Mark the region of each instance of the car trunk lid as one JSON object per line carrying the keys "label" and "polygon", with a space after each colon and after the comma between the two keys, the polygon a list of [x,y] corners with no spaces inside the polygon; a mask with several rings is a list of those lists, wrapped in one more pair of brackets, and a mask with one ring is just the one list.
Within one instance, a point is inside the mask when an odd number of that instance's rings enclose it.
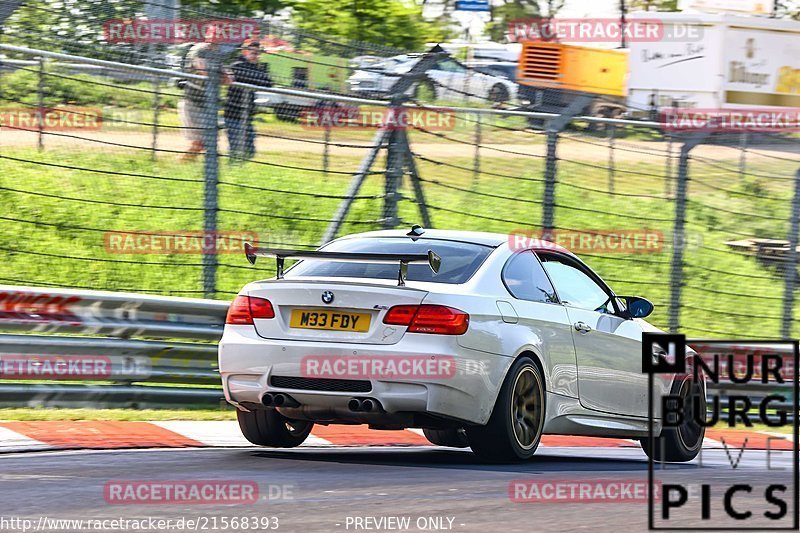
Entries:
{"label": "car trunk lid", "polygon": [[383,324],[383,318],[391,306],[420,304],[428,293],[424,290],[381,283],[345,282],[340,278],[335,281],[325,280],[271,280],[258,283],[247,291],[249,296],[269,299],[274,309],[276,318],[253,320],[259,336],[270,339],[277,339],[389,345],[396,343],[403,337],[407,327]]}

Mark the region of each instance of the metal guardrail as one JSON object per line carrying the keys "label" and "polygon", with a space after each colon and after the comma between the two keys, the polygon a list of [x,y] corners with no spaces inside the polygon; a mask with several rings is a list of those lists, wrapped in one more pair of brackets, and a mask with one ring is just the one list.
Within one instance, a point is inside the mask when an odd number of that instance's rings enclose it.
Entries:
{"label": "metal guardrail", "polygon": [[154,296],[141,294],[9,286],[0,285],[0,327],[4,330],[19,330],[34,333],[66,332],[127,338],[140,336],[160,338],[185,338],[215,340],[221,336],[228,303],[220,301],[188,298]]}
{"label": "metal guardrail", "polygon": [[[123,407],[212,406],[224,401],[219,380],[216,342],[222,335],[228,302],[221,301],[137,294],[11,286],[0,287],[0,407],[23,406]],[[720,394],[722,407],[726,409],[728,394],[748,394],[756,404],[766,395],[781,392],[791,394],[791,384],[763,384],[755,382],[742,386],[721,381],[717,384],[709,383],[709,400]],[[791,412],[792,403],[781,403],[771,407]]]}
{"label": "metal guardrail", "polygon": [[151,407],[219,405],[223,398],[219,382],[216,341],[222,333],[228,302],[188,298],[154,296],[141,294],[9,286],[0,286],[0,361],[0,406]]}
{"label": "metal guardrail", "polygon": [[123,383],[150,381],[161,383],[170,383],[200,385],[219,385],[217,366],[217,348],[215,344],[171,343],[155,341],[99,338],[65,337],[30,335],[0,335],[0,359],[11,360],[18,355],[20,361],[39,356],[95,357],[104,367],[108,380]]}

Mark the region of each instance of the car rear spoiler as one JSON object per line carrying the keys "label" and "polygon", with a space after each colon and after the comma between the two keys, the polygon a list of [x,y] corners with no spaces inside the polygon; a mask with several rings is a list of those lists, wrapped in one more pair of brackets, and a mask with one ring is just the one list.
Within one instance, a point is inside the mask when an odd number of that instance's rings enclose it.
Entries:
{"label": "car rear spoiler", "polygon": [[335,261],[343,262],[394,263],[399,262],[398,281],[398,286],[404,286],[407,273],[408,264],[419,263],[427,263],[434,273],[438,273],[441,265],[441,257],[431,250],[426,253],[414,254],[340,252],[293,250],[285,249],[259,248],[245,242],[244,249],[247,260],[254,265],[257,257],[276,257],[277,269],[277,279],[283,279],[284,259],[305,259]]}

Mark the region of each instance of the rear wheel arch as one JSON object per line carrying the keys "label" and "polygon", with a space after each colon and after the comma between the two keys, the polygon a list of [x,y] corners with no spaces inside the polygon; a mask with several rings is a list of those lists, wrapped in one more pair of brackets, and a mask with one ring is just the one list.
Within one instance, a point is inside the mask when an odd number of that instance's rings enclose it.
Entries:
{"label": "rear wheel arch", "polygon": [[492,462],[505,462],[529,459],[535,452],[541,437],[546,417],[545,385],[540,363],[534,352],[523,351],[512,361],[494,404],[493,412],[488,422],[484,425],[467,426],[465,430],[470,447],[479,457]]}
{"label": "rear wheel arch", "polygon": [[501,392],[503,384],[508,376],[508,373],[518,360],[524,358],[528,358],[532,360],[542,376],[545,395],[545,401],[549,385],[548,380],[548,375],[545,370],[545,366],[541,359],[541,357],[534,349],[529,346],[520,349],[517,354],[510,358],[495,395],[494,395],[492,407],[487,416],[488,419],[493,414],[497,399]]}
{"label": "rear wheel arch", "polygon": [[529,347],[527,347],[520,351],[514,358],[509,368],[519,359],[523,357],[527,357],[533,360],[534,363],[538,368],[544,381],[545,393],[547,392],[549,383],[548,382],[548,378],[549,376],[541,357],[536,351]]}

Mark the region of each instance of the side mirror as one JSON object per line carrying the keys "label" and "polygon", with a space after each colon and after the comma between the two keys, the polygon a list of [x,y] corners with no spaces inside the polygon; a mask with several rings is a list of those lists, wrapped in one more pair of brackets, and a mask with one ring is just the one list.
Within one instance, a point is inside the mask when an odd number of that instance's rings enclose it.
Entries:
{"label": "side mirror", "polygon": [[623,313],[624,318],[644,318],[650,315],[654,309],[654,304],[645,298],[633,296],[629,296],[625,297],[617,297],[625,302],[626,309]]}

